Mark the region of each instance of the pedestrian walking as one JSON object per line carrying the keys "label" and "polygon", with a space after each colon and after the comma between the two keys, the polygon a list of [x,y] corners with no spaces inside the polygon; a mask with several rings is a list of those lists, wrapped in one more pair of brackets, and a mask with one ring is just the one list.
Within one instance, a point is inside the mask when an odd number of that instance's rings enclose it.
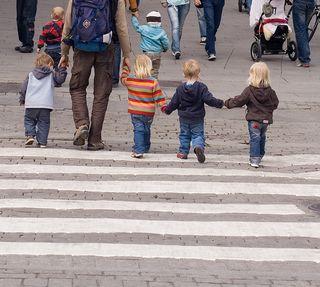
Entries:
{"label": "pedestrian walking", "polygon": [[298,57],[299,61],[297,65],[299,67],[303,67],[307,68],[310,67],[310,60],[311,62],[310,54],[311,54],[310,50],[308,32],[308,21],[315,7],[315,0],[293,0],[293,8],[292,12],[293,14],[293,21],[296,38],[297,46]]}
{"label": "pedestrian walking", "polygon": [[206,43],[206,23],[204,14],[204,10],[202,4],[200,5],[194,7],[196,7],[196,11],[197,15],[199,28],[200,34],[200,45],[205,45]]}
{"label": "pedestrian walking", "polygon": [[61,7],[55,7],[52,9],[51,16],[52,20],[48,22],[43,26],[41,35],[39,36],[37,53],[39,53],[45,45],[45,53],[51,56],[54,61],[54,69],[57,69],[61,56],[61,46],[62,34],[64,22],[64,9]]}
{"label": "pedestrian walking", "polygon": [[[88,0],[69,0],[68,6],[66,12],[63,32],[62,55],[60,64],[68,65],[68,56],[70,47],[73,46],[74,50],[72,73],[70,84],[70,91],[72,103],[73,116],[76,128],[73,140],[73,145],[82,146],[88,141],[87,150],[99,150],[104,149],[104,145],[101,134],[106,111],[108,104],[109,96],[112,90],[112,77],[114,61],[114,41],[112,34],[117,33],[125,61],[129,66],[130,47],[126,17],[125,4],[124,0],[116,0],[112,1],[100,0],[89,1],[91,5],[87,5]],[[89,118],[89,114],[86,97],[86,92],[92,68],[94,68],[94,95],[91,119]]]}
{"label": "pedestrian walking", "polygon": [[273,123],[273,111],[278,108],[279,101],[275,92],[270,85],[270,72],[268,67],[263,61],[252,65],[249,71],[249,86],[245,88],[241,95],[229,99],[225,101],[225,106],[230,109],[236,107],[241,107],[245,105],[247,106],[246,115],[246,119],[248,122],[248,127],[250,139],[250,165],[253,167],[258,168],[265,153],[266,133],[269,125]]}
{"label": "pedestrian walking", "polygon": [[146,15],[147,25],[140,25],[137,17],[133,15],[132,18],[132,24],[134,28],[141,36],[141,40],[140,47],[143,53],[147,55],[152,61],[152,69],[151,76],[158,79],[159,71],[161,63],[161,53],[167,51],[169,47],[169,41],[166,33],[161,26],[161,14],[157,11],[152,11]]}
{"label": "pedestrian walking", "polygon": [[226,0],[194,0],[195,5],[198,6],[202,4],[204,10],[204,14],[206,22],[206,41],[205,50],[208,56],[208,61],[212,61],[216,60],[216,34],[220,25],[223,9]]}
{"label": "pedestrian walking", "polygon": [[197,157],[199,163],[205,163],[205,158],[204,151],[205,147],[204,124],[205,110],[204,103],[212,107],[221,108],[224,106],[224,102],[221,100],[214,97],[209,91],[206,85],[199,81],[200,67],[198,62],[194,60],[189,60],[183,64],[183,71],[186,82],[180,85],[177,89],[170,103],[162,108],[163,113],[170,114],[177,109],[178,111],[180,126],[180,133],[179,137],[180,143],[179,153],[177,155],[178,158],[187,160],[190,149],[190,144],[192,143],[193,150]]}
{"label": "pedestrian walking", "polygon": [[16,16],[18,35],[21,45],[15,47],[15,50],[22,53],[33,53],[34,41],[33,42],[34,35],[34,24],[36,15],[37,7],[37,0],[16,0]]}
{"label": "pedestrian walking", "polygon": [[150,139],[151,137],[151,125],[153,121],[156,106],[162,107],[165,105],[166,101],[158,82],[155,78],[151,77],[152,63],[151,59],[146,55],[138,55],[136,58],[134,68],[134,72],[130,75],[130,67],[126,63],[123,67],[123,70],[121,78],[122,83],[128,88],[128,111],[131,115],[131,118],[134,130],[134,143],[132,157],[137,158],[143,158],[144,153],[148,153],[150,149],[151,143]]}
{"label": "pedestrian walking", "polygon": [[54,97],[54,86],[59,85],[64,82],[67,75],[66,68],[62,66],[57,70],[53,70],[54,61],[50,56],[44,53],[41,53],[36,56],[35,67],[28,75],[22,86],[20,93],[20,105],[25,105],[25,112],[24,121],[26,141],[25,142],[25,146],[32,146],[35,140],[36,140],[39,147],[44,148],[47,146],[47,142],[50,126],[50,114],[54,107],[53,101]]}
{"label": "pedestrian walking", "polygon": [[161,3],[164,8],[168,7],[167,8],[168,14],[170,21],[171,24],[172,42],[171,46],[172,54],[176,60],[180,59],[181,55],[181,47],[180,42],[182,37],[182,33],[185,20],[189,12],[190,8],[190,4],[189,0],[161,0]]}

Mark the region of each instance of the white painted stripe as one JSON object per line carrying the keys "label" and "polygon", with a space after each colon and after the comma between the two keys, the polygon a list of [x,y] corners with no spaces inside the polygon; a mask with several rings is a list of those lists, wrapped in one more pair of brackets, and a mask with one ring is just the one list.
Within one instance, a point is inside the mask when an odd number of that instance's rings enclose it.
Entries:
{"label": "white painted stripe", "polygon": [[[29,148],[30,149],[22,148],[0,148],[0,157],[31,157],[35,158],[42,157],[52,158],[100,160],[132,161],[139,161],[136,159],[132,159],[129,152],[109,151],[100,151],[92,153],[87,151],[70,149],[43,149],[41,150]],[[320,154],[298,154],[297,155],[277,156],[266,156],[264,159],[264,164],[270,166],[310,165],[319,164],[320,160]],[[207,160],[214,162],[237,163],[248,163],[248,155],[223,155],[207,154],[206,156]],[[176,154],[150,154],[145,154],[145,161],[156,162],[181,162],[181,160],[176,158]],[[191,152],[190,157],[191,161],[196,161],[196,158]]]}
{"label": "white painted stripe", "polygon": [[160,234],[183,235],[216,236],[242,236],[246,237],[251,236],[257,237],[261,236],[288,237],[301,237],[320,238],[320,222],[248,222],[226,221],[207,222],[197,221],[168,221],[146,220],[119,219],[99,218],[18,218],[2,217],[0,220],[0,232],[38,233],[133,233]]}
{"label": "white painted stripe", "polygon": [[30,164],[0,164],[0,173],[5,174],[75,174],[98,175],[116,175],[139,176],[143,175],[147,176],[164,175],[193,176],[228,176],[233,177],[237,176],[242,177],[246,176],[263,177],[289,178],[310,179],[320,179],[320,171],[310,173],[306,172],[298,173],[286,173],[258,171],[248,170],[226,169],[200,168],[155,168],[117,167],[87,166],[42,165]]}
{"label": "white painted stripe", "polygon": [[207,260],[211,261],[220,260],[267,261],[279,261],[320,262],[320,249],[284,248],[259,248],[237,247],[198,246],[161,245],[125,244],[91,243],[47,243],[41,242],[37,243],[31,242],[0,242],[0,255],[19,255],[42,256],[46,255],[67,256],[88,256],[111,257],[157,258],[178,259],[186,259]]}
{"label": "white painted stripe", "polygon": [[304,214],[304,212],[292,204],[212,204],[180,203],[152,202],[112,201],[97,200],[93,201],[85,200],[59,200],[37,199],[0,199],[0,208],[25,208],[44,209],[67,210],[73,210],[77,209],[86,210],[110,210],[133,211],[142,211],[165,212],[180,213],[203,214],[219,214],[230,213],[234,214],[238,213],[249,214],[260,214],[285,215]]}
{"label": "white painted stripe", "polygon": [[278,195],[287,195],[311,197],[320,197],[320,185],[300,184],[279,184],[267,183],[225,182],[195,182],[185,181],[181,182],[177,181],[76,181],[38,180],[0,179],[0,190],[52,190],[67,191],[90,192],[113,193],[157,193],[192,194],[218,194],[222,195],[229,194],[255,194]]}

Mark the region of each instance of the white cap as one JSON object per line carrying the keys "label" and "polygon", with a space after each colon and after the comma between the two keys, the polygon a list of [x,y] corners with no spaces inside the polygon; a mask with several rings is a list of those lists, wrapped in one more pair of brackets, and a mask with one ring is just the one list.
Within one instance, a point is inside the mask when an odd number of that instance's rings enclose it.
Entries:
{"label": "white cap", "polygon": [[161,23],[161,14],[157,11],[151,11],[151,12],[147,14],[146,18],[148,23],[150,22],[155,23]]}

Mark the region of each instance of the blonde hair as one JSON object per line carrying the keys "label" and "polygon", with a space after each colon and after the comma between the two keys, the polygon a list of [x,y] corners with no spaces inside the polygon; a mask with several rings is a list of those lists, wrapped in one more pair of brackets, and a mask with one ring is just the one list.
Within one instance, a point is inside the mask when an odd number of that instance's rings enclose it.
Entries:
{"label": "blonde hair", "polygon": [[54,7],[51,12],[51,18],[55,20],[62,20],[64,17],[64,9],[61,7]]}
{"label": "blonde hair", "polygon": [[144,55],[138,55],[136,58],[134,66],[134,73],[136,77],[140,79],[147,78],[151,77],[152,63],[151,59],[146,55],[142,54]]}
{"label": "blonde hair", "polygon": [[35,61],[35,65],[37,68],[46,67],[52,67],[54,65],[54,61],[50,56],[45,53],[41,53],[39,54],[38,54]]}
{"label": "blonde hair", "polygon": [[249,73],[248,84],[258,88],[262,87],[266,87],[270,86],[270,71],[266,63],[263,62],[259,62],[254,64],[250,67]]}
{"label": "blonde hair", "polygon": [[193,59],[187,60],[189,61],[184,62],[183,67],[183,71],[185,78],[190,79],[194,79],[199,77],[200,71],[200,67],[199,63],[195,60]]}

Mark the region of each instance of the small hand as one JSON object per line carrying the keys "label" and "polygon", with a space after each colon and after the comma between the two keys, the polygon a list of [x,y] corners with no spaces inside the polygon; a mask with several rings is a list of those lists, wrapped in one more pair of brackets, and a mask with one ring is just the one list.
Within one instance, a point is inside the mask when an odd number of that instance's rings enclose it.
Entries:
{"label": "small hand", "polygon": [[200,6],[201,4],[201,0],[194,0],[194,5],[196,6]]}
{"label": "small hand", "polygon": [[134,17],[139,18],[140,14],[139,16],[139,11],[135,11],[137,12],[132,12],[132,16],[136,16]]}
{"label": "small hand", "polygon": [[129,67],[130,67],[130,58],[129,57],[125,57],[123,60],[123,65],[125,65]]}
{"label": "small hand", "polygon": [[167,112],[166,111],[167,106],[165,105],[161,107],[161,112],[163,113]]}
{"label": "small hand", "polygon": [[39,48],[37,48],[37,53],[40,53],[41,51],[41,49]]}

